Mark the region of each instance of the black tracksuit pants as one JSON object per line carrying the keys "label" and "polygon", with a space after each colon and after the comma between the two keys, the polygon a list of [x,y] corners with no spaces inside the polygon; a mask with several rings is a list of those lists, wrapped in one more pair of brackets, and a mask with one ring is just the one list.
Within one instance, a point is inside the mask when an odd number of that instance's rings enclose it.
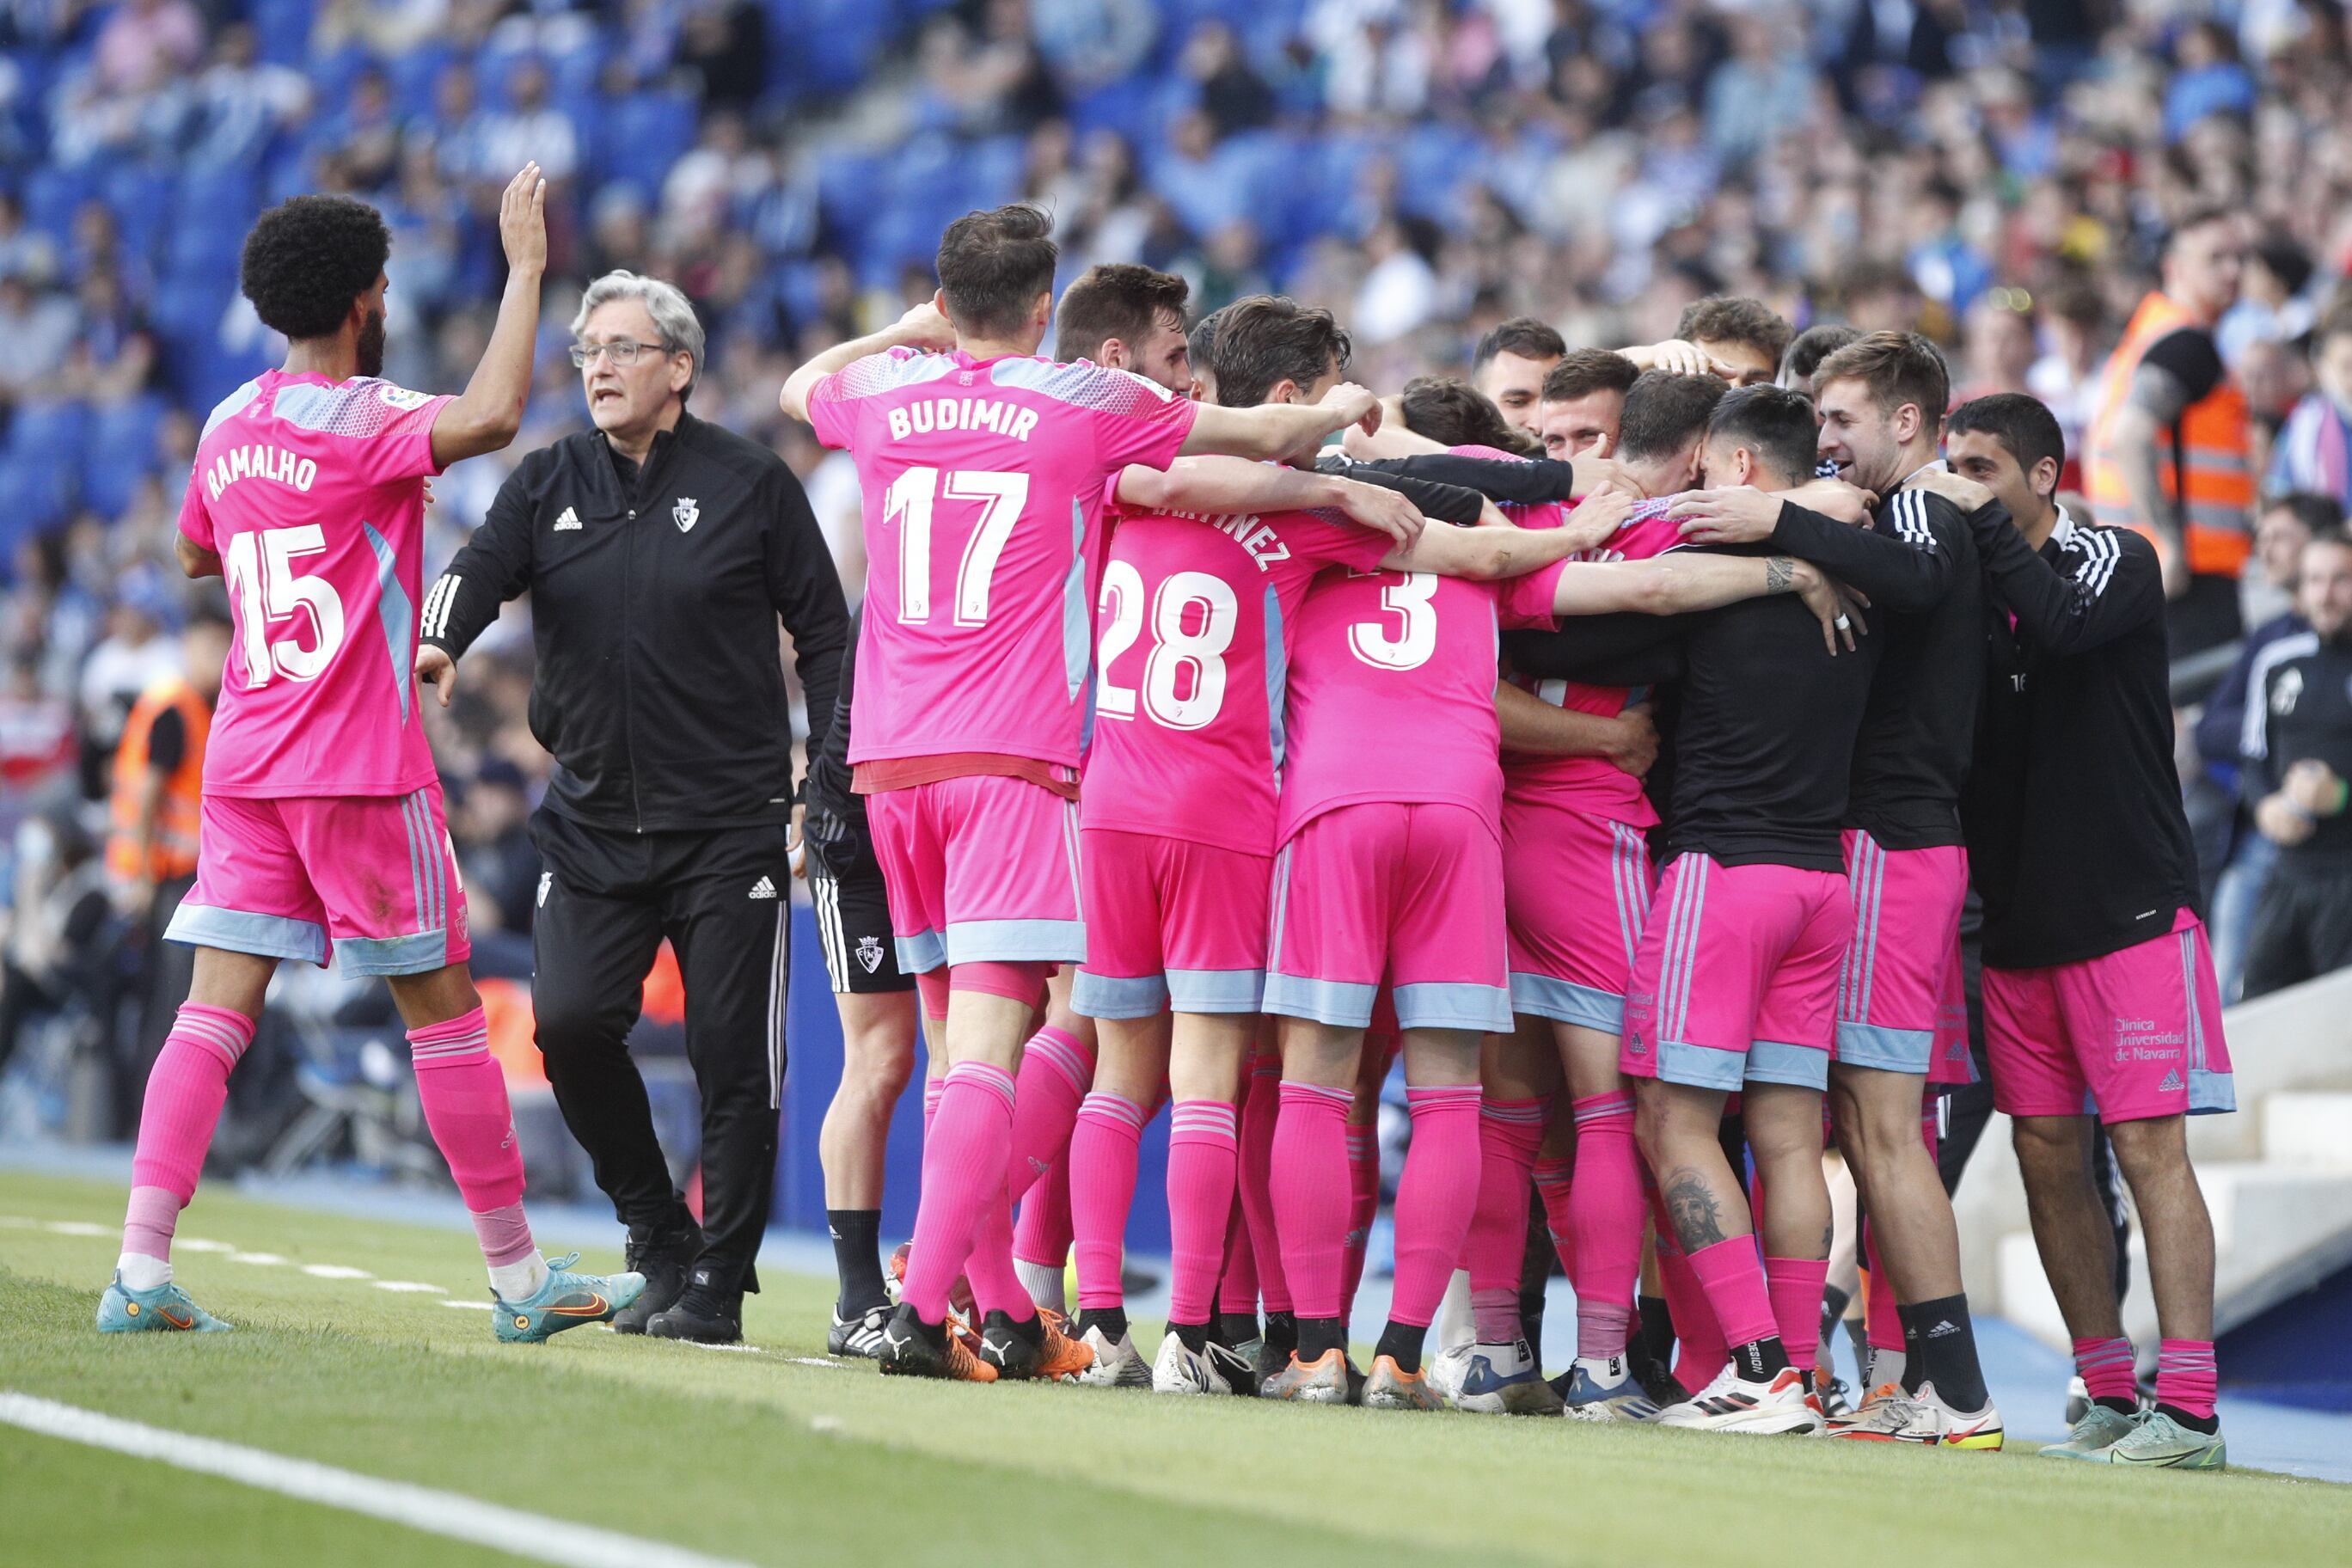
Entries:
{"label": "black tracksuit pants", "polygon": [[641,1233],[692,1226],[656,1137],[645,1086],[625,1043],[641,1011],[643,983],[666,936],[677,952],[686,997],[686,1045],[702,1103],[703,1244],[690,1277],[721,1292],[758,1289],[753,1264],[772,1207],[784,1058],[783,1026],[789,975],[789,867],[782,825],[639,834],[596,828],[541,808],[531,827],[546,866],[533,926],[537,1037],[550,1081],[569,1130],[592,1157],[596,1179],[623,1222]]}

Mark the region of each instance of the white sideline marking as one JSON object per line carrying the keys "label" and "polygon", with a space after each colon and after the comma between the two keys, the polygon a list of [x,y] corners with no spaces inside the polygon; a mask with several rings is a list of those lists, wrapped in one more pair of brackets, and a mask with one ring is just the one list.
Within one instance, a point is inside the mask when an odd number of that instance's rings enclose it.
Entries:
{"label": "white sideline marking", "polygon": [[325,1264],[302,1265],[300,1271],[307,1275],[323,1279],[339,1280],[369,1279],[373,1278],[368,1271],[346,1266]]}
{"label": "white sideline marking", "polygon": [[215,1240],[195,1237],[175,1237],[172,1244],[173,1250],[204,1253],[234,1254],[237,1249],[230,1244]]}
{"label": "white sideline marking", "polygon": [[26,1216],[7,1215],[0,1215],[0,1228],[23,1229],[39,1228],[41,1222]]}
{"label": "white sideline marking", "polygon": [[712,1343],[686,1340],[677,1342],[700,1350],[735,1353],[762,1354],[758,1347],[738,1343]]}
{"label": "white sideline marking", "polygon": [[88,1222],[63,1221],[52,1221],[44,1227],[54,1234],[68,1236],[98,1237],[119,1234],[104,1226]]}
{"label": "white sideline marking", "polygon": [[785,1359],[793,1363],[832,1370],[851,1370],[845,1363],[826,1358],[808,1357],[786,1357]]}
{"label": "white sideline marking", "polygon": [[0,1421],[36,1433],[225,1479],[260,1489],[570,1568],[749,1568],[745,1563],[645,1539],[527,1512],[451,1492],[373,1477],[215,1439],[192,1436],[10,1391],[0,1391]]}
{"label": "white sideline marking", "polygon": [[278,1266],[286,1264],[289,1260],[279,1255],[264,1252],[232,1251],[227,1256],[229,1261],[257,1266]]}
{"label": "white sideline marking", "polygon": [[471,1310],[495,1310],[495,1303],[488,1301],[466,1299],[446,1299],[439,1303],[445,1307]]}
{"label": "white sideline marking", "polygon": [[431,1283],[404,1280],[379,1280],[373,1281],[373,1288],[383,1290],[396,1292],[447,1294],[445,1288]]}

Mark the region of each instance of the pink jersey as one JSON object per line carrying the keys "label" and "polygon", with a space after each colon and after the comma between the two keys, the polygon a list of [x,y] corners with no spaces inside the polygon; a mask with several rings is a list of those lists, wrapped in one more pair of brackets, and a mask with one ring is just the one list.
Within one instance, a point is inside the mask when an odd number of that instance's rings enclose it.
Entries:
{"label": "pink jersey", "polygon": [[862,481],[868,596],[852,714],[850,762],[982,752],[1076,766],[1080,757],[1093,649],[1093,608],[1102,558],[1101,504],[1106,479],[1130,463],[1162,468],[1175,458],[1197,413],[1194,405],[1126,372],[1022,356],[990,360],[901,349],[866,358],[819,382],[809,395],[809,417],[821,442],[851,450]]}
{"label": "pink jersey", "polygon": [[1502,787],[1495,696],[1500,627],[1550,627],[1561,562],[1517,579],[1489,583],[1398,571],[1331,573],[1316,581],[1299,615],[1290,675],[1287,727],[1290,761],[1284,775],[1277,843],[1320,813],[1359,802],[1446,802],[1472,808],[1498,836]]}
{"label": "pink jersey", "polygon": [[[1659,820],[1639,780],[1600,756],[1557,756],[1506,752],[1502,758],[1507,795],[1516,803],[1557,805],[1634,826],[1647,827]],[[1641,502],[1604,545],[1570,556],[1574,562],[1651,559],[1680,545],[1679,525],[1666,515],[1675,497]],[[1554,706],[1612,717],[1622,712],[1633,694],[1626,688],[1596,686],[1560,679],[1536,679],[1513,674],[1513,681]],[[1557,527],[1565,518],[1557,506],[1505,510],[1522,527]]]}
{"label": "pink jersey", "polygon": [[1284,700],[1292,636],[1311,583],[1328,565],[1371,570],[1389,551],[1389,541],[1331,512],[1291,512],[1200,520],[1166,516],[1121,516],[1113,532],[1101,592],[1097,719],[1085,777],[1082,813],[1086,826],[1164,836],[1263,856],[1276,849],[1276,775],[1284,755]]}
{"label": "pink jersey", "polygon": [[346,381],[268,370],[214,409],[198,447],[178,523],[183,535],[222,559],[236,632],[206,756],[204,788],[212,795],[253,797],[407,795],[436,778],[413,681],[422,562],[423,479],[437,472],[429,433],[446,398],[414,393],[372,377]]}

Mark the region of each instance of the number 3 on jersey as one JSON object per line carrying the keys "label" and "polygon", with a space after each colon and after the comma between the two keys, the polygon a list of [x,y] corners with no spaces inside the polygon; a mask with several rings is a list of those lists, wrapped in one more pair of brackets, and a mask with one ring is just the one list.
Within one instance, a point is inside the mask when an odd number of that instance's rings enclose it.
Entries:
{"label": "number 3 on jersey", "polygon": [[1349,632],[1349,648],[1359,659],[1374,667],[1402,671],[1418,668],[1431,658],[1436,647],[1437,624],[1433,600],[1439,578],[1427,571],[1397,574],[1381,587],[1381,608],[1387,615],[1402,618],[1396,626],[1386,618],[1352,624]]}
{"label": "number 3 on jersey", "polygon": [[[248,689],[265,687],[276,675],[303,682],[316,679],[331,663],[344,639],[345,621],[342,602],[335,588],[324,579],[293,571],[294,558],[324,552],[326,546],[322,528],[310,524],[236,533],[223,560],[227,587],[236,599]],[[294,637],[270,638],[270,623],[294,616],[299,610],[307,610],[316,636],[310,647]]]}
{"label": "number 3 on jersey", "polygon": [[[1150,620],[1154,642],[1145,659],[1140,692],[1143,710],[1162,727],[1182,731],[1201,730],[1215,720],[1225,694],[1227,668],[1223,657],[1232,645],[1238,624],[1238,604],[1233,588],[1220,577],[1186,570],[1170,574],[1151,600]],[[1118,685],[1113,673],[1118,660],[1139,640],[1144,628],[1146,589],[1140,574],[1130,562],[1112,561],[1106,568],[1099,604],[1106,622],[1100,646],[1101,678],[1097,710],[1105,718],[1132,720],[1138,711],[1138,689]]]}
{"label": "number 3 on jersey", "polygon": [[961,470],[944,473],[931,467],[912,467],[904,471],[887,491],[885,518],[899,523],[899,622],[920,624],[931,617],[930,564],[935,509],[939,499],[981,502],[981,517],[967,542],[956,574],[953,620],[958,626],[975,627],[984,625],[988,612],[991,577],[1026,501],[1029,479],[1025,473]]}

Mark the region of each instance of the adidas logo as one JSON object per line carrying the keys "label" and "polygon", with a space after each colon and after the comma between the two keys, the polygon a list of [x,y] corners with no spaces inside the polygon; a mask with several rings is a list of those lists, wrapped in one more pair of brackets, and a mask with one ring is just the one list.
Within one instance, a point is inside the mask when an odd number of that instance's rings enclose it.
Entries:
{"label": "adidas logo", "polygon": [[2158,1087],[2159,1092],[2178,1092],[2183,1089],[2184,1085],[2176,1069],[2168,1069]]}
{"label": "adidas logo", "polygon": [[567,506],[559,516],[552,527],[551,531],[580,531],[583,525],[573,508]]}
{"label": "adidas logo", "polygon": [[748,895],[749,899],[754,900],[773,900],[779,896],[775,885],[768,876],[763,875],[756,882]]}
{"label": "adidas logo", "polygon": [[1957,1325],[1945,1319],[1927,1331],[1926,1337],[1931,1338],[1947,1336],[1958,1333],[1959,1331]]}

